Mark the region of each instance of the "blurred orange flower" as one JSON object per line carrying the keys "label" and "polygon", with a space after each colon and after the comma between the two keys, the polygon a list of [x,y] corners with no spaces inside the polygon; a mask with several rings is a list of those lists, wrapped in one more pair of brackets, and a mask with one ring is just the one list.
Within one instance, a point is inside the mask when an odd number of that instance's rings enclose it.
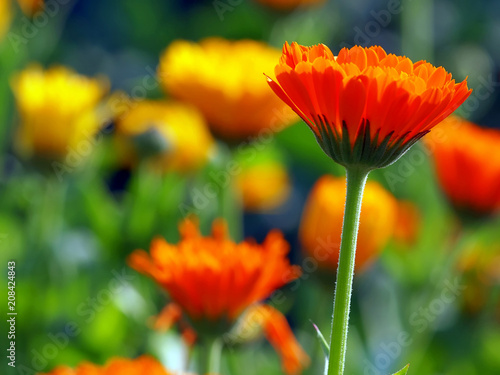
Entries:
{"label": "blurred orange flower", "polygon": [[159,237],[151,243],[150,255],[142,250],[136,250],[129,258],[129,263],[134,269],[151,277],[168,292],[171,298],[193,321],[202,320],[215,321],[224,320],[232,324],[247,307],[268,297],[273,291],[300,276],[300,268],[290,265],[286,256],[290,247],[278,231],[270,232],[262,245],[249,241],[237,244],[228,239],[226,225],[222,220],[214,221],[212,236],[202,237],[196,224],[191,220],[186,220],[179,226],[182,239],[178,245],[171,245]]}
{"label": "blurred orange flower", "polygon": [[275,147],[266,147],[258,151],[253,150],[254,156],[249,158],[248,150],[243,148],[240,153],[236,153],[235,160],[241,168],[241,172],[236,174],[235,179],[236,185],[242,196],[244,208],[249,211],[255,212],[271,210],[277,208],[287,200],[290,194],[291,186],[287,167],[280,152]]}
{"label": "blurred orange flower", "polygon": [[74,369],[64,366],[59,367],[44,375],[141,375],[145,374],[152,375],[173,375],[173,373],[166,371],[160,363],[152,357],[146,356],[142,356],[136,359],[116,358],[111,359],[103,366],[99,366],[89,363],[83,363]]}
{"label": "blurred orange flower", "polygon": [[18,3],[20,7],[25,14],[29,16],[32,16],[39,11],[43,9],[44,5],[44,0],[17,0]]}
{"label": "blurred orange flower", "polygon": [[145,100],[133,104],[129,110],[119,116],[116,122],[116,134],[119,145],[123,148],[124,157],[128,158],[131,163],[141,156],[151,156],[153,163],[163,171],[185,171],[196,170],[205,164],[215,148],[215,144],[203,117],[195,107],[181,103]]}
{"label": "blurred orange flower", "polygon": [[341,165],[359,165],[370,169],[383,167],[397,160],[408,148],[461,105],[470,94],[466,81],[457,84],[443,67],[435,67],[424,61],[413,62],[407,58],[386,53],[381,47],[364,48],[356,46],[350,49],[344,48],[335,57],[328,47],[322,44],[311,47],[302,46],[294,42],[291,46],[287,43],[283,46],[283,53],[275,69],[276,81],[268,77],[268,82],[274,92],[298,114],[312,130],[325,153]]}
{"label": "blurred orange flower", "polygon": [[[299,233],[300,238],[303,248],[307,255],[314,257],[324,268],[336,270],[338,264],[341,233],[344,211],[344,201],[346,186],[345,178],[339,178],[325,175],[316,182],[309,196],[302,216]],[[357,245],[355,267],[359,270],[368,265],[387,244],[393,233],[393,229],[396,223],[397,205],[395,198],[379,184],[373,181],[368,181],[364,192]]]}
{"label": "blurred orange flower", "polygon": [[261,4],[275,8],[279,10],[292,10],[298,7],[305,6],[310,6],[317,5],[325,3],[326,0],[256,0]]}
{"label": "blurred orange flower", "polygon": [[394,229],[393,238],[398,244],[405,245],[412,245],[416,241],[420,227],[421,218],[419,210],[415,204],[409,201],[397,201],[397,218]]}
{"label": "blurred orange flower", "polygon": [[263,129],[280,130],[285,126],[297,120],[292,111],[277,98],[262,80],[262,72],[272,68],[279,55],[279,51],[263,43],[251,40],[230,41],[219,38],[209,38],[197,43],[179,40],[171,44],[163,54],[159,69],[159,76],[166,91],[177,98],[193,104],[202,111],[214,132],[226,139],[241,140],[247,137],[258,135]]}
{"label": "blurred orange flower", "polygon": [[89,150],[80,152],[79,148],[88,145],[99,130],[104,120],[97,110],[98,105],[108,88],[107,82],[103,80],[91,79],[77,74],[71,70],[64,67],[56,67],[43,71],[41,67],[33,65],[15,76],[12,81],[12,86],[20,116],[20,125],[18,133],[18,150],[27,157],[34,155],[58,159],[65,157],[72,150],[80,154],[86,154]]}
{"label": "blurred orange flower", "polygon": [[497,213],[500,209],[500,131],[492,129],[485,129],[467,121],[455,117],[451,117],[440,124],[438,128],[443,130],[446,138],[439,142],[433,138],[427,140],[426,144],[433,149],[433,155],[438,179],[441,187],[450,201],[459,211],[469,214],[484,216]]}

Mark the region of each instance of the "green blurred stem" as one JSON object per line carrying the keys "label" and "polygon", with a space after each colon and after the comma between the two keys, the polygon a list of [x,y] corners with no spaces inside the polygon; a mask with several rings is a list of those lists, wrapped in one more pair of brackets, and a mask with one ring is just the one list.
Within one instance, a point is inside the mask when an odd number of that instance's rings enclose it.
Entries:
{"label": "green blurred stem", "polygon": [[223,343],[221,339],[217,337],[215,338],[210,338],[205,341],[200,354],[200,374],[218,374],[220,371],[220,366],[222,353]]}
{"label": "green blurred stem", "polygon": [[354,271],[356,246],[360,215],[363,193],[369,171],[365,168],[353,167],[347,167],[347,183],[346,200],[343,225],[338,269],[334,300],[333,316],[328,371],[328,375],[342,375],[344,371],[344,367],[346,352],[350,305]]}

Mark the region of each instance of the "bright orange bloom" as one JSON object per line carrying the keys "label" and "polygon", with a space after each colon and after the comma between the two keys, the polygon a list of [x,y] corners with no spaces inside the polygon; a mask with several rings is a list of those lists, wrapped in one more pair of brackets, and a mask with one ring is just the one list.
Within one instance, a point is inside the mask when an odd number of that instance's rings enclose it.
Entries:
{"label": "bright orange bloom", "polygon": [[151,357],[147,356],[142,356],[136,359],[116,358],[111,359],[103,366],[99,366],[89,363],[83,363],[74,369],[65,366],[61,366],[48,373],[44,375],[141,375],[145,374],[152,375],[173,375],[173,373],[166,371],[158,361]]}
{"label": "bright orange bloom", "polygon": [[[342,225],[344,213],[344,201],[346,185],[345,178],[338,178],[326,175],[318,180],[312,190],[307,201],[302,217],[299,234],[302,245],[307,255],[314,257],[324,268],[336,270],[338,264]],[[368,181],[364,192],[358,237],[355,266],[358,270],[369,264],[385,246],[391,238],[396,221],[397,205],[395,198],[379,184],[373,181]]]}
{"label": "bright orange bloom", "polygon": [[228,239],[226,224],[221,220],[214,222],[212,236],[202,237],[196,224],[190,220],[186,220],[180,226],[181,240],[178,245],[171,245],[159,237],[151,243],[150,255],[142,250],[136,250],[128,259],[132,268],[149,276],[168,292],[171,298],[193,322],[210,320],[212,328],[216,326],[214,321],[230,327],[247,307],[266,298],[274,291],[300,275],[300,268],[290,265],[286,256],[290,247],[277,230],[270,233],[262,245],[247,241],[237,244]]}
{"label": "bright orange bloom", "polygon": [[224,139],[241,140],[251,136],[257,136],[262,131],[277,131],[297,120],[295,114],[271,92],[262,79],[262,72],[272,68],[279,56],[279,51],[263,43],[251,40],[230,41],[219,38],[209,38],[197,43],[180,40],[172,43],[162,55],[158,74],[166,91],[176,98],[190,103],[198,107],[205,116],[212,130]]}
{"label": "bright orange bloom", "polygon": [[292,10],[298,7],[312,6],[321,4],[325,3],[325,0],[256,0],[262,4],[280,10]]}
{"label": "bright orange bloom", "polygon": [[300,373],[303,369],[309,365],[310,360],[308,356],[297,341],[285,317],[282,313],[270,306],[266,305],[254,305],[244,316],[236,333],[238,340],[245,341],[252,337],[251,335],[257,330],[263,329],[264,333],[269,341],[281,357],[283,369],[285,373],[291,375]]}
{"label": "bright orange bloom", "polygon": [[437,127],[444,132],[444,139],[431,138],[425,143],[432,148],[438,180],[441,186],[450,201],[459,211],[481,216],[498,213],[500,209],[500,131],[492,129],[485,129],[467,121],[451,116]]}
{"label": "bright orange bloom", "polygon": [[408,58],[386,53],[380,46],[365,48],[356,46],[350,49],[343,48],[336,57],[327,46],[320,44],[309,48],[295,43],[285,43],[280,61],[275,68],[276,82],[268,77],[268,82],[273,91],[301,117],[313,131],[322,149],[335,161],[343,165],[358,165],[371,169],[384,167],[398,159],[408,148],[461,105],[471,93],[465,80],[457,85],[443,67],[435,67],[424,61],[413,62]]}

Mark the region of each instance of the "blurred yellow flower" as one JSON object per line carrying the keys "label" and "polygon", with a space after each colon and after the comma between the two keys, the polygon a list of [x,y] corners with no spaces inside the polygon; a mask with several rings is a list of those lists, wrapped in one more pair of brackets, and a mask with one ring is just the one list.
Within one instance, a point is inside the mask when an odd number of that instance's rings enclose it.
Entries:
{"label": "blurred yellow flower", "polygon": [[162,365],[154,358],[147,356],[142,356],[136,359],[129,359],[116,357],[109,360],[104,366],[100,366],[85,362],[74,369],[72,369],[66,366],[61,366],[44,375],[141,375],[145,374],[152,375],[169,375],[174,374],[164,369]]}
{"label": "blurred yellow flower", "polygon": [[49,158],[60,159],[73,150],[79,151],[79,147],[91,141],[102,125],[102,120],[97,110],[97,106],[108,88],[107,82],[82,76],[64,67],[54,67],[46,71],[34,64],[15,76],[12,81],[12,86],[20,116],[20,125],[18,131],[17,145],[20,153],[26,156],[36,155]]}
{"label": "blurred yellow flower", "polygon": [[[300,239],[306,254],[315,258],[324,268],[336,270],[338,262],[342,226],[344,211],[344,201],[346,186],[345,178],[339,178],[331,176],[323,176],[317,181],[310,194],[303,213],[299,231]],[[386,245],[392,236],[396,221],[397,205],[395,198],[378,183],[374,181],[368,181],[365,190],[363,199],[356,255],[356,266],[358,270],[368,265]]]}
{"label": "blurred yellow flower", "polygon": [[274,95],[263,79],[263,73],[273,68],[280,55],[280,51],[260,42],[251,40],[231,41],[218,38],[209,38],[197,43],[180,40],[171,44],[162,55],[159,70],[159,77],[166,91],[176,98],[192,103],[202,111],[214,132],[227,139],[240,140],[250,136],[258,135],[262,129],[280,130],[285,126],[297,120],[296,115]]}
{"label": "blurred yellow flower", "polygon": [[20,7],[25,14],[29,16],[32,16],[37,12],[42,9],[43,9],[44,4],[44,0],[17,0],[18,3]]}
{"label": "blurred yellow flower", "polygon": [[9,29],[12,15],[11,4],[10,0],[0,0],[0,40],[1,42],[3,38]]}
{"label": "blurred yellow flower", "polygon": [[327,1],[325,0],[255,0],[264,5],[280,10],[292,10],[300,6],[311,6],[323,4]]}
{"label": "blurred yellow flower", "polygon": [[184,171],[194,170],[204,165],[215,148],[215,144],[203,117],[196,108],[189,105],[174,102],[145,100],[133,104],[129,110],[118,117],[116,130],[117,138],[127,152],[128,157],[136,158],[142,156],[153,156],[152,161],[163,171],[175,170]]}

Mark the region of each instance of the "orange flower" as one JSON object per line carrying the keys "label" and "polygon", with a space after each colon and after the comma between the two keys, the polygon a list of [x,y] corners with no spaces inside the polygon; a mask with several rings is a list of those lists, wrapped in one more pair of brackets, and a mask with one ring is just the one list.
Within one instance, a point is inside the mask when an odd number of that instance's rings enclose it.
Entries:
{"label": "orange flower", "polygon": [[256,0],[261,4],[269,6],[279,10],[292,10],[298,7],[318,5],[323,4],[326,0]]}
{"label": "orange flower", "polygon": [[397,218],[394,229],[393,238],[398,244],[407,245],[412,245],[417,239],[421,219],[419,210],[415,204],[409,201],[397,201]]}
{"label": "orange flower", "polygon": [[209,38],[197,43],[179,40],[169,46],[161,58],[159,76],[166,91],[176,98],[193,104],[201,110],[215,133],[227,139],[238,140],[257,135],[264,130],[276,131],[297,120],[293,112],[272,93],[262,79],[262,72],[272,68],[279,55],[279,51],[263,43],[251,40],[230,41],[219,38]]}
{"label": "orange flower", "polygon": [[299,373],[309,365],[310,360],[308,356],[297,341],[286,319],[279,311],[272,307],[267,305],[255,305],[243,316],[236,332],[234,340],[243,341],[253,338],[253,334],[258,330],[263,329],[266,337],[281,357],[283,369],[285,373],[291,375]]}
{"label": "orange flower", "polygon": [[193,322],[197,331],[203,326],[207,328],[226,332],[247,307],[268,297],[272,291],[279,288],[300,275],[300,268],[291,265],[287,259],[288,245],[279,232],[275,231],[270,233],[262,245],[247,241],[237,244],[227,238],[227,229],[225,223],[219,220],[214,223],[211,237],[202,237],[196,224],[190,220],[186,220],[180,225],[181,241],[178,245],[172,245],[160,238],[155,239],[151,245],[150,255],[141,250],[136,250],[129,258],[130,267],[151,277],[168,292],[171,298]]}
{"label": "orange flower", "polygon": [[29,16],[32,16],[39,11],[43,9],[44,5],[44,0],[17,0],[18,3],[20,7],[25,14]]}
{"label": "orange flower", "polygon": [[436,137],[428,140],[426,144],[432,148],[437,175],[440,185],[455,208],[462,212],[483,216],[498,213],[500,209],[500,131],[491,129],[485,129],[467,121],[455,117],[451,117],[440,124],[437,128],[443,130],[446,138],[440,140]]}
{"label": "orange flower", "polygon": [[[324,268],[336,270],[338,262],[342,224],[344,212],[344,199],[346,186],[345,178],[338,178],[326,175],[318,180],[312,190],[306,204],[302,217],[299,234],[301,242],[305,251],[309,256],[313,256]],[[357,269],[361,269],[370,263],[388,242],[392,235],[396,220],[397,204],[395,198],[379,184],[373,181],[368,181],[365,190],[363,199],[358,238],[355,265]]]}
{"label": "orange flower", "polygon": [[286,42],[279,64],[275,68],[276,82],[268,77],[268,82],[273,91],[303,119],[312,130],[324,152],[335,161],[345,166],[356,165],[371,169],[387,166],[399,158],[408,148],[461,105],[470,94],[465,80],[457,85],[443,67],[435,67],[424,61],[413,62],[407,58],[386,53],[380,46],[365,48],[356,46],[350,49],[343,48],[336,57],[327,46],[321,44],[311,47],[302,46],[294,42],[291,46]]}
{"label": "orange flower", "polygon": [[136,359],[116,358],[111,359],[103,366],[99,366],[89,363],[84,362],[74,369],[65,366],[61,366],[44,375],[141,375],[145,374],[152,375],[173,375],[173,373],[166,371],[160,363],[152,357],[146,356],[142,356]]}

